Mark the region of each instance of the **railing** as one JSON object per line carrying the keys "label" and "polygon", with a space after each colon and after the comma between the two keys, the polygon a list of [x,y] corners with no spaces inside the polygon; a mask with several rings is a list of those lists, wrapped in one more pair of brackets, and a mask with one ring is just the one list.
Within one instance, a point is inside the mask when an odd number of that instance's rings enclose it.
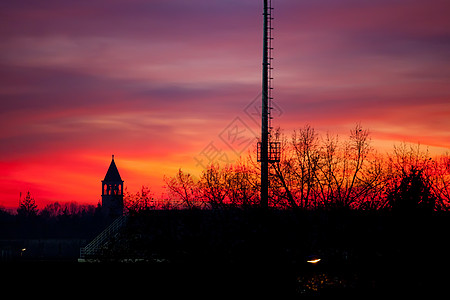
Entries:
{"label": "railing", "polygon": [[117,236],[121,228],[126,224],[128,217],[127,215],[123,215],[119,217],[87,245],[80,249],[80,258],[84,258],[97,255],[100,251],[107,243],[112,238]]}
{"label": "railing", "polygon": [[[126,224],[128,219],[128,214],[123,214],[125,215],[120,216],[88,244],[84,247],[80,249],[80,258],[83,259],[89,257],[94,257],[99,255],[102,249],[105,249],[106,246],[111,239],[118,236],[121,228]],[[128,210],[129,211],[137,208],[142,200],[142,197],[132,205]]]}

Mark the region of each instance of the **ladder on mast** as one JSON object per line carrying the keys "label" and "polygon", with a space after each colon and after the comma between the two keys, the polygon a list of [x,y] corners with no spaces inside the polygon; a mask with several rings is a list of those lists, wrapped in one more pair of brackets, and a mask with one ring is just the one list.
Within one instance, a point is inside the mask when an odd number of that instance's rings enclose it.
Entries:
{"label": "ladder on mast", "polygon": [[273,97],[272,93],[273,87],[273,68],[272,64],[273,58],[273,47],[272,42],[274,38],[272,32],[274,28],[272,26],[273,14],[272,0],[264,0],[264,33],[263,48],[262,93],[262,108],[261,131],[261,139],[258,143],[257,152],[257,159],[261,164],[261,199],[260,205],[263,209],[268,207],[269,176],[269,164],[281,161],[280,160],[280,144],[278,141],[274,141],[272,134],[273,127],[272,122],[273,118],[272,114],[273,106]]}

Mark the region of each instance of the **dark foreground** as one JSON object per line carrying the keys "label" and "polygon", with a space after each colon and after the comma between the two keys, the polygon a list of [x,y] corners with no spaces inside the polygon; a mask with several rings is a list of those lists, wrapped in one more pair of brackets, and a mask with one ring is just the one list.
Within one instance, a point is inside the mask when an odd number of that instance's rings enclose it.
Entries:
{"label": "dark foreground", "polygon": [[[3,284],[19,283],[34,293],[45,293],[49,291],[83,295],[90,294],[95,290],[106,295],[139,295],[143,293],[171,297],[190,296],[215,297],[222,296],[296,298],[310,296],[345,295],[393,295],[430,296],[447,292],[450,269],[450,246],[447,240],[450,218],[445,215],[423,216],[405,216],[352,212],[307,212],[296,214],[291,212],[225,211],[220,212],[204,211],[147,211],[131,216],[128,224],[117,239],[98,257],[99,263],[78,263],[76,254],[69,256],[28,256],[16,257],[1,264]],[[320,257],[320,262],[314,265],[306,261]]]}
{"label": "dark foreground", "polygon": [[2,285],[6,287],[20,285],[23,289],[15,289],[17,294],[24,295],[44,296],[50,293],[57,295],[83,296],[90,295],[140,297],[144,294],[163,296],[171,298],[176,297],[198,296],[203,298],[232,297],[252,297],[277,297],[277,299],[298,298],[313,296],[367,296],[371,295],[426,296],[442,295],[448,291],[448,265],[421,269],[409,266],[383,264],[369,268],[357,266],[306,266],[254,265],[190,264],[110,264],[81,264],[73,262],[29,262],[2,265]]}

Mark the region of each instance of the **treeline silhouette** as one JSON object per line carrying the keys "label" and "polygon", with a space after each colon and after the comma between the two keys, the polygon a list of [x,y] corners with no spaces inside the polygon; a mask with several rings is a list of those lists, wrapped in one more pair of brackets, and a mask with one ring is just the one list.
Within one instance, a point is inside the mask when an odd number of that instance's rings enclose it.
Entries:
{"label": "treeline silhouette", "polygon": [[0,239],[23,238],[91,238],[97,234],[101,228],[105,226],[109,220],[106,220],[101,213],[101,205],[87,205],[74,202],[56,202],[46,205],[43,209],[39,210],[33,197],[30,192],[27,192],[24,198],[20,202],[16,213],[5,209],[0,208]]}
{"label": "treeline silhouette", "polygon": [[[278,138],[282,146],[282,154],[281,161],[270,165],[270,184],[269,205],[274,208],[300,210],[318,209],[323,210],[349,209],[358,210],[391,210],[397,212],[419,212],[448,211],[450,207],[450,157],[448,153],[435,158],[431,157],[427,150],[422,150],[420,145],[409,145],[404,143],[394,147],[393,153],[383,154],[376,151],[371,145],[370,133],[357,124],[351,131],[348,139],[342,140],[337,136],[329,134],[321,137],[311,126],[307,125],[303,128],[295,131],[290,137],[277,133]],[[172,207],[222,209],[227,208],[243,208],[254,207],[259,204],[259,190],[260,186],[259,167],[254,155],[249,155],[248,159],[229,166],[221,166],[214,164],[205,169],[198,179],[180,169],[175,176],[165,178],[170,201],[165,204]]]}
{"label": "treeline silhouette", "polygon": [[[328,134],[320,136],[309,124],[287,136],[279,131],[275,135],[282,145],[281,161],[270,165],[270,179],[269,202],[270,207],[278,209],[307,210],[363,210],[430,213],[434,211],[450,211],[450,156],[448,152],[437,157],[433,157],[419,145],[403,143],[394,147],[393,153],[379,153],[372,147],[369,131],[357,125],[351,130],[348,138],[343,140],[339,136]],[[165,193],[158,197],[146,186],[136,193],[132,193],[125,189],[124,198],[125,212],[141,210],[208,209],[244,209],[258,207],[260,202],[260,178],[259,164],[256,160],[256,153],[250,153],[246,159],[241,159],[235,164],[223,166],[212,164],[197,177],[181,169],[173,176],[164,176]],[[74,202],[66,203],[54,202],[39,210],[34,200],[28,192],[17,209],[17,218],[39,218],[47,220],[78,219],[89,219],[100,214],[101,205],[82,205]],[[15,215],[9,211],[2,209],[1,214]]]}

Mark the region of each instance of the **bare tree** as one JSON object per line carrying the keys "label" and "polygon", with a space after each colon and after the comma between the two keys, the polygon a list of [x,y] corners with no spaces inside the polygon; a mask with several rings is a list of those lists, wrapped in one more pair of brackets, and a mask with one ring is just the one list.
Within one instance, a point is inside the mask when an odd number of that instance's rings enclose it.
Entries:
{"label": "bare tree", "polygon": [[199,181],[199,194],[202,198],[204,203],[212,208],[243,207],[241,208],[250,207],[259,202],[256,200],[259,194],[259,190],[257,182],[257,173],[247,165],[240,162],[233,166],[229,166],[222,168],[217,165],[212,165],[203,172]]}
{"label": "bare tree", "polygon": [[297,179],[297,200],[302,207],[308,208],[312,203],[317,207],[329,208],[336,207],[346,208],[357,207],[380,183],[382,166],[375,157],[368,159],[373,150],[370,146],[369,131],[364,129],[358,124],[350,132],[349,140],[340,143],[338,136],[327,134],[320,142],[313,128],[307,125],[302,130],[294,133],[292,140],[296,159],[293,171]]}
{"label": "bare tree", "polygon": [[386,188],[388,192],[396,188],[399,184],[402,179],[410,174],[412,170],[419,170],[423,171],[429,168],[429,166],[431,163],[431,159],[429,156],[428,150],[422,151],[420,144],[416,145],[409,145],[403,142],[402,144],[394,146],[394,150],[392,154],[388,155],[386,176],[385,180]]}
{"label": "bare tree", "polygon": [[40,215],[45,217],[48,218],[55,218],[63,214],[63,207],[59,202],[55,202],[53,203],[47,204],[42,210],[40,213]]}
{"label": "bare tree", "polygon": [[[435,198],[438,209],[448,210],[450,206],[450,160],[448,154],[434,160],[429,157],[428,152],[420,150],[420,145],[410,146],[404,144],[394,147],[393,154],[385,156],[378,153],[371,147],[370,132],[358,123],[350,132],[349,138],[342,140],[336,135],[327,134],[320,137],[309,124],[293,133],[290,139],[277,131],[276,138],[281,144],[281,160],[271,164],[269,176],[270,182],[269,204],[273,207],[297,209],[382,209],[389,206],[388,195],[394,195],[395,190],[398,190],[403,180],[403,186],[409,181],[414,182],[418,177],[425,185],[424,190]],[[236,207],[248,207],[258,202],[260,184],[259,173],[259,166],[256,162],[256,155],[250,156],[245,163],[240,162],[235,165],[225,167],[211,166],[203,172],[199,181],[194,181],[191,175],[179,171],[175,177],[165,179],[169,193],[189,208],[198,207],[200,203],[213,208]]]}
{"label": "bare tree", "polygon": [[441,209],[448,211],[450,207],[450,156],[448,152],[442,156],[434,160],[432,163],[433,168],[431,178],[433,183],[431,187],[438,200],[438,203],[436,203],[439,207]]}
{"label": "bare tree", "polygon": [[355,197],[354,208],[366,210],[377,210],[382,209],[386,206],[385,187],[385,171],[384,167],[385,161],[384,157],[376,153],[372,153],[359,177],[359,181],[358,186],[355,190]]}
{"label": "bare tree", "polygon": [[217,165],[210,165],[207,169],[203,171],[199,181],[199,185],[200,195],[208,205],[210,205],[213,209],[222,208],[226,205],[226,200],[229,189],[231,173],[228,167],[222,169]]}
{"label": "bare tree", "polygon": [[247,208],[259,204],[259,190],[258,179],[259,177],[256,171],[251,168],[246,164],[241,162],[236,165],[232,167],[227,169],[231,175],[226,177],[228,181],[228,198],[231,205],[235,207],[239,206],[243,208]]}
{"label": "bare tree", "polygon": [[270,192],[272,205],[280,207],[290,207],[297,210],[299,206],[293,194],[297,189],[296,183],[295,164],[293,156],[292,149],[286,138],[283,134],[281,137],[281,158],[279,162],[276,162],[271,165],[273,172],[269,175],[271,180],[271,190]]}
{"label": "bare tree", "polygon": [[285,138],[282,139],[282,158],[280,162],[273,164],[275,178],[273,195],[280,199],[284,199],[289,207],[305,209],[316,207],[328,208],[337,207],[347,208],[356,207],[368,197],[377,198],[380,192],[382,165],[378,157],[370,146],[369,131],[364,129],[358,124],[351,130],[349,140],[340,143],[338,137],[328,134],[320,141],[318,135],[311,126],[307,125],[293,134],[290,143],[286,143]]}
{"label": "bare tree", "polygon": [[[348,167],[348,171],[343,175],[345,183],[345,193],[343,199],[343,206],[348,207],[363,200],[372,186],[372,183],[376,181],[376,177],[370,175],[377,175],[372,172],[368,172],[366,168],[368,164],[367,160],[369,153],[373,150],[370,146],[369,131],[362,128],[360,124],[357,124],[354,129],[351,130],[350,141],[346,149],[348,152],[346,156],[349,160]],[[375,168],[371,170],[377,170]]]}
{"label": "bare tree", "polygon": [[317,162],[318,171],[315,176],[318,186],[317,201],[317,205],[326,208],[328,208],[336,203],[336,199],[340,199],[342,183],[339,177],[341,166],[341,158],[338,154],[339,149],[338,136],[331,136],[328,132],[322,141],[318,163]]}
{"label": "bare tree", "polygon": [[136,212],[142,210],[158,209],[161,208],[161,204],[156,200],[153,193],[148,186],[142,186],[140,191],[139,191],[134,194],[129,193],[127,189],[125,189],[124,196],[124,205],[125,209],[129,212]]}
{"label": "bare tree", "polygon": [[403,143],[398,146],[394,146],[394,154],[389,156],[388,165],[389,172],[385,179],[387,198],[392,209],[399,211],[409,211],[425,207],[427,211],[431,205],[434,210],[435,197],[432,193],[432,160],[429,154],[428,150],[422,151],[420,144],[416,145],[409,145]]}
{"label": "bare tree", "polygon": [[199,207],[199,199],[198,186],[190,173],[184,173],[180,168],[175,177],[169,178],[165,177],[164,179],[165,183],[170,195],[180,199],[181,203],[189,209],[191,209]]}
{"label": "bare tree", "polygon": [[306,125],[305,127],[297,132],[295,130],[292,139],[292,143],[295,155],[294,166],[293,171],[297,178],[298,190],[297,197],[299,198],[300,206],[304,208],[309,208],[311,201],[315,201],[315,192],[318,168],[318,164],[320,155],[319,151],[318,136],[314,129],[310,125]]}

